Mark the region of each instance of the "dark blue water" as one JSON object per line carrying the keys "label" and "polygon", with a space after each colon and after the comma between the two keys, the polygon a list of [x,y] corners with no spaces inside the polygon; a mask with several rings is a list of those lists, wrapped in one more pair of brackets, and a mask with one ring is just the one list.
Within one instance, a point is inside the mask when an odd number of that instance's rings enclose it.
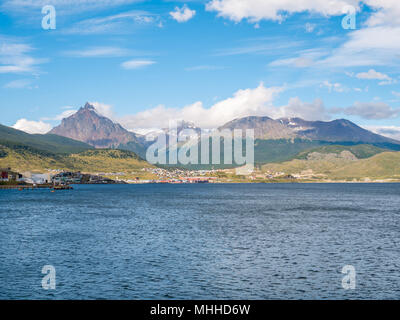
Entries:
{"label": "dark blue water", "polygon": [[[11,190],[0,190],[0,299],[98,299],[337,299],[400,299],[400,184],[242,184],[210,185],[77,185],[73,191],[60,191],[52,193],[48,190],[23,191]],[[56,269],[56,290],[44,290],[41,285],[43,265],[53,265]],[[356,290],[343,290],[341,269],[345,265],[353,265],[356,270]]]}

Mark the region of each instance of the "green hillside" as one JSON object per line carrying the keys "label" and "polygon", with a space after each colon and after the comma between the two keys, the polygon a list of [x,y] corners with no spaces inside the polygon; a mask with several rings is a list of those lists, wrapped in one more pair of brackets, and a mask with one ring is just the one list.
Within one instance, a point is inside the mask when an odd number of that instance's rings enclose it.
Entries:
{"label": "green hillside", "polygon": [[356,159],[348,150],[344,150],[336,155],[332,153],[322,154],[317,160],[295,159],[280,163],[270,163],[262,166],[262,171],[270,173],[281,173],[294,175],[304,179],[311,178],[311,179],[334,180],[355,180],[362,181],[366,180],[393,179],[400,179],[400,152],[383,152],[368,158],[362,159]]}
{"label": "green hillside", "polygon": [[260,164],[285,161],[291,159],[301,152],[307,150],[318,147],[322,145],[331,144],[328,142],[313,140],[307,140],[301,139],[295,138],[297,139],[288,139],[266,140],[256,140],[254,154],[255,152],[255,163]]}
{"label": "green hillside", "polygon": [[30,150],[34,152],[40,150],[45,154],[49,153],[54,154],[54,153],[59,154],[78,153],[89,149],[93,149],[93,147],[85,143],[53,134],[30,134],[6,126],[0,125],[0,145],[6,146],[13,149],[14,148]]}
{"label": "green hillside", "polygon": [[139,143],[135,141],[131,141],[125,144],[120,144],[117,149],[130,151],[135,153],[141,157],[144,158],[146,157],[146,150],[145,146],[144,146]]}
{"label": "green hillside", "polygon": [[23,146],[19,147],[14,146],[11,148],[7,146],[0,145],[0,167],[10,167],[14,170],[26,171],[30,171],[41,170],[46,168],[53,169],[59,168],[64,169],[72,165],[66,163],[60,156],[46,152]]}
{"label": "green hillside", "polygon": [[87,172],[113,172],[135,170],[152,166],[133,153],[128,151],[103,149],[90,150],[79,153],[67,155],[53,154],[49,153],[45,154],[41,151],[36,152],[32,149],[16,148],[12,149],[8,147],[0,145],[0,167],[10,167],[14,170],[19,171],[37,171],[42,172],[47,169],[57,169]]}
{"label": "green hillside", "polygon": [[400,179],[400,152],[385,152],[376,155],[370,158],[357,161],[353,163],[349,163],[342,167],[336,169],[332,172],[332,176],[341,179],[353,179]]}
{"label": "green hillside", "polygon": [[375,155],[389,150],[371,145],[367,144],[360,144],[358,145],[330,145],[309,149],[300,153],[293,158],[296,159],[306,159],[311,153],[316,152],[323,154],[328,154],[333,153],[338,154],[343,151],[347,150],[357,157],[358,159],[362,159],[371,157]]}
{"label": "green hillside", "polygon": [[306,174],[314,176],[331,177],[333,171],[348,164],[349,162],[358,160],[352,160],[341,158],[326,158],[324,159],[314,160],[294,159],[289,161],[278,163],[272,163],[266,164],[261,167],[262,171],[269,172],[281,172],[285,174],[289,174],[293,175],[300,174],[304,175]]}
{"label": "green hillside", "polygon": [[72,154],[67,158],[73,165],[75,169],[86,172],[117,172],[130,171],[152,166],[147,162],[140,158],[139,156],[132,152],[123,150],[105,149],[95,149],[76,154]]}

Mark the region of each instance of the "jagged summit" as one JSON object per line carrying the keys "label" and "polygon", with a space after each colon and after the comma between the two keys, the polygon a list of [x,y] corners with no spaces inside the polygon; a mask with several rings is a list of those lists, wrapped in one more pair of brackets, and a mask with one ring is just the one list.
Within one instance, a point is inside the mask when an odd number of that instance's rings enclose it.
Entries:
{"label": "jagged summit", "polygon": [[52,129],[50,133],[59,135],[87,143],[97,148],[104,148],[117,147],[121,144],[125,144],[132,141],[137,141],[137,136],[133,133],[126,130],[119,124],[99,114],[93,105],[88,102],[76,112],[76,113],[67,118],[63,119],[60,125]]}
{"label": "jagged summit", "polygon": [[88,102],[86,102],[84,106],[79,109],[82,110],[91,110],[96,111],[95,107],[91,104]]}

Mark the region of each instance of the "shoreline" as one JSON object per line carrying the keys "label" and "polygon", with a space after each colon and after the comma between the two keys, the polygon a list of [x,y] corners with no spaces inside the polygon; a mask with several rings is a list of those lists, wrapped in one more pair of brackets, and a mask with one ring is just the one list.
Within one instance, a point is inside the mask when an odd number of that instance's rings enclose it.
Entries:
{"label": "shoreline", "polygon": [[[342,181],[329,181],[331,182],[323,181],[316,181],[310,182],[312,181],[304,182],[306,181],[302,182],[221,182],[217,183],[201,184],[204,185],[217,185],[240,184],[399,184],[400,181],[374,181],[366,182],[358,181],[354,182]],[[35,186],[37,187],[29,186],[15,186],[17,185],[1,186],[0,184],[0,190],[25,190],[48,189],[54,189],[49,186]],[[134,183],[132,184],[124,184],[127,185],[197,185],[199,184],[194,184],[186,183],[188,184],[165,183]],[[82,184],[85,185],[115,185],[113,184]]]}
{"label": "shoreline", "polygon": [[13,189],[21,189],[25,190],[25,189],[29,190],[40,189],[50,189],[54,186],[52,185],[35,185],[37,186],[29,185],[0,185],[0,190]]}

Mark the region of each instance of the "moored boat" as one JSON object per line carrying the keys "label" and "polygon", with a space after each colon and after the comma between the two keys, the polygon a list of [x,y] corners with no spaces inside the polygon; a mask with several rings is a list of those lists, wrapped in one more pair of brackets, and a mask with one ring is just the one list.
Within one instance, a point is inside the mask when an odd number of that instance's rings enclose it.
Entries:
{"label": "moored boat", "polygon": [[68,185],[55,185],[53,188],[53,190],[72,190],[73,188],[72,186]]}

